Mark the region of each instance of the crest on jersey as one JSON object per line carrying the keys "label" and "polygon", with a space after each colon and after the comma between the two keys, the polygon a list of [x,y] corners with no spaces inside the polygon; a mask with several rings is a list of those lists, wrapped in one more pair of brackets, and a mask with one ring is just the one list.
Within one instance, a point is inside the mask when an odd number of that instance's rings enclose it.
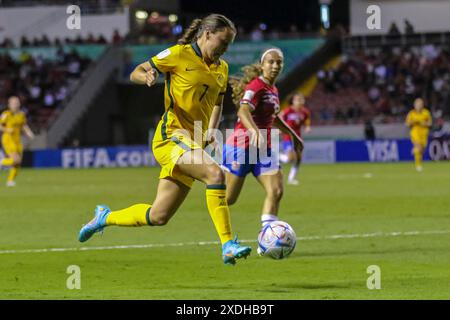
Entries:
{"label": "crest on jersey", "polygon": [[274,113],[277,114],[279,113],[280,109],[278,97],[274,94],[270,93],[266,94],[262,97],[262,100],[266,103],[272,104],[274,109]]}
{"label": "crest on jersey", "polygon": [[217,79],[217,80],[222,87],[224,83],[224,78],[222,74],[218,74]]}

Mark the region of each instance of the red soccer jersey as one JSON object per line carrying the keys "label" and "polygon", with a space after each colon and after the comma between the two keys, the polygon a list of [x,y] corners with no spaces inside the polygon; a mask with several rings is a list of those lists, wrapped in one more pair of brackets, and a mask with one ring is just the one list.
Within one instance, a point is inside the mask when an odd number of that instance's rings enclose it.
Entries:
{"label": "red soccer jersey", "polygon": [[[301,137],[301,129],[303,125],[310,125],[311,113],[309,109],[303,106],[298,110],[294,109],[291,105],[283,110],[281,114],[281,118],[294,130],[299,137]],[[283,141],[287,141],[290,140],[290,135],[286,134],[283,134]]]}
{"label": "red soccer jersey", "polygon": [[[257,77],[252,80],[245,88],[243,97],[240,102],[240,104],[247,103],[252,109],[252,118],[259,129],[267,129],[267,136],[268,148],[271,148],[270,138],[271,140],[271,129],[273,125],[273,122],[280,109],[279,103],[278,90],[276,87],[269,84],[261,77]],[[233,135],[228,138],[226,144],[246,148],[249,146],[249,139],[244,139],[247,130],[240,120],[238,118]]]}

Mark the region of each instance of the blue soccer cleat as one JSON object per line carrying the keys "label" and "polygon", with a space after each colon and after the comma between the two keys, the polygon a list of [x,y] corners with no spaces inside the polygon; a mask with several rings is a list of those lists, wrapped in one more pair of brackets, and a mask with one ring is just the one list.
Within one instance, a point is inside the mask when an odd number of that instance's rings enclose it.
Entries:
{"label": "blue soccer cleat", "polygon": [[98,232],[102,232],[104,227],[106,226],[106,219],[111,211],[106,205],[97,205],[95,209],[95,215],[93,219],[87,224],[82,227],[79,233],[78,241],[84,242],[91,238],[94,233]]}
{"label": "blue soccer cleat", "polygon": [[229,265],[235,265],[237,259],[241,258],[245,258],[249,255],[251,251],[251,247],[244,246],[240,246],[239,242],[237,240],[237,236],[232,240],[230,240],[223,244],[222,249],[222,253],[224,264]]}

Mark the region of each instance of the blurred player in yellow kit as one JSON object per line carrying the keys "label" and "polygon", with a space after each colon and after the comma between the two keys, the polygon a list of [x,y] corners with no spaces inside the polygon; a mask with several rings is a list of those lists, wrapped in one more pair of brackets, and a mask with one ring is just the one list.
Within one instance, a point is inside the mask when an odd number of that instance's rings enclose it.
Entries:
{"label": "blurred player in yellow kit", "polygon": [[429,111],[424,106],[424,102],[422,98],[417,98],[414,102],[414,109],[409,112],[406,118],[406,124],[410,129],[410,136],[413,146],[412,152],[414,156],[415,162],[415,166],[417,171],[422,171],[422,160],[427,144],[429,129],[432,124],[432,117]]}
{"label": "blurred player in yellow kit", "polygon": [[[161,167],[160,178],[155,199],[152,204],[137,204],[121,210],[110,210],[107,206],[99,205],[95,210],[95,217],[79,231],[79,241],[85,242],[95,233],[109,226],[162,226],[168,222],[188,195],[194,180],[199,180],[207,186],[205,191],[207,207],[222,244],[222,254],[224,263],[234,265],[237,259],[250,255],[251,247],[241,246],[232,236],[229,208],[226,199],[225,176],[221,169],[203,149],[206,145],[206,140],[198,141],[191,139],[196,131],[204,136],[208,129],[217,129],[220,121],[224,95],[227,87],[228,73],[228,64],[220,58],[234,39],[236,31],[233,23],[223,15],[212,14],[202,19],[195,19],[177,44],[163,51],[137,67],[130,75],[131,81],[137,84],[153,86],[158,74],[164,74],[166,79],[164,92],[165,112],[157,127],[152,146],[154,155]],[[208,142],[214,142],[212,137],[205,137]]]}
{"label": "blurred player in yellow kit", "polygon": [[8,99],[8,109],[3,112],[0,117],[0,131],[2,131],[2,146],[5,152],[6,156],[0,163],[0,166],[10,167],[6,185],[10,187],[15,186],[15,179],[22,161],[23,148],[21,140],[21,135],[23,131],[30,139],[34,139],[34,135],[26,122],[26,116],[20,109],[20,101],[18,97],[13,96]]}

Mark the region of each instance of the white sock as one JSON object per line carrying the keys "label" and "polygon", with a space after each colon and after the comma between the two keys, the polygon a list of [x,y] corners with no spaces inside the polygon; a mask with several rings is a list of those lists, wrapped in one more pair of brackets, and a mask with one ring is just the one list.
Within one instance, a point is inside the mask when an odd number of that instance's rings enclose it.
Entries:
{"label": "white sock", "polygon": [[283,153],[282,152],[279,156],[280,161],[283,163],[287,163],[289,162],[288,155]]}
{"label": "white sock", "polygon": [[278,216],[270,214],[262,214],[261,218],[261,222],[263,227],[267,224],[273,221],[279,221]]}
{"label": "white sock", "polygon": [[291,181],[295,179],[298,171],[300,167],[293,165],[290,170],[288,178],[289,181]]}

